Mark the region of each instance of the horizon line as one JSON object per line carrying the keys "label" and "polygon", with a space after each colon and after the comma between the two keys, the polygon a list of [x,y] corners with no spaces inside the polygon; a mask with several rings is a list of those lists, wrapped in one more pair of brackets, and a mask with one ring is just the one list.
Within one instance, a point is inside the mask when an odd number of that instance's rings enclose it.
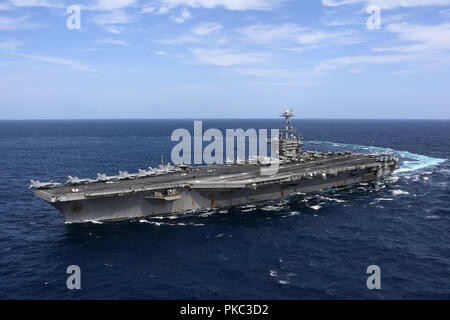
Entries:
{"label": "horizon line", "polygon": [[[127,120],[131,121],[142,120],[279,120],[281,117],[263,118],[252,118],[248,117],[238,118],[211,118],[213,117],[202,118],[197,118],[20,118],[0,119],[0,121],[88,121],[99,120],[108,121]],[[385,120],[392,121],[396,120],[407,121],[415,120],[430,121],[446,121],[450,120],[450,118],[300,118],[298,117],[291,120],[358,120]]]}

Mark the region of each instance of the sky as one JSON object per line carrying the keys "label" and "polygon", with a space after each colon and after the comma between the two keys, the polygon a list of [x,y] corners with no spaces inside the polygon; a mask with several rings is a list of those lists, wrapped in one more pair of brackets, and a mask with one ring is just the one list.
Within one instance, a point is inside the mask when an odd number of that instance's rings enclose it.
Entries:
{"label": "sky", "polygon": [[450,0],[142,0],[0,0],[0,119],[181,118],[273,118],[286,108],[293,108],[298,118],[443,119],[450,119]]}

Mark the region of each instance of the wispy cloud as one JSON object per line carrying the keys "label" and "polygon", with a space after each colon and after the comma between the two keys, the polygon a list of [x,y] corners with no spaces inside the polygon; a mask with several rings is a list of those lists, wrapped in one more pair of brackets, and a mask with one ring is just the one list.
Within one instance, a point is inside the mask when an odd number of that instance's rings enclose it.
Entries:
{"label": "wispy cloud", "polygon": [[140,12],[143,14],[153,13],[155,12],[157,8],[154,4],[150,3],[151,4],[146,4],[142,7]]}
{"label": "wispy cloud", "polygon": [[64,1],[56,0],[9,0],[9,2],[12,6],[19,7],[37,7],[56,8],[61,8],[65,7],[65,5]]}
{"label": "wispy cloud", "polygon": [[196,8],[209,8],[209,9],[221,7],[228,10],[239,11],[251,10],[255,10],[266,11],[271,10],[279,6],[287,0],[165,0],[164,3],[166,10],[177,7],[182,6]]}
{"label": "wispy cloud", "polygon": [[15,8],[9,3],[0,3],[0,11],[5,10],[12,10]]}
{"label": "wispy cloud", "polygon": [[179,16],[172,16],[171,18],[174,22],[179,23],[183,23],[188,20],[192,18],[192,16],[190,12],[185,8],[184,8]]}
{"label": "wispy cloud", "polygon": [[160,50],[158,51],[154,51],[154,54],[161,56],[165,56],[169,55],[164,51]]}
{"label": "wispy cloud", "polygon": [[124,11],[110,11],[110,12],[99,14],[94,15],[91,19],[94,23],[104,28],[108,32],[115,34],[119,34],[123,33],[124,28],[121,26],[116,26],[119,25],[128,24],[136,22],[140,20],[140,15],[130,14]]}
{"label": "wispy cloud", "polygon": [[340,67],[355,66],[364,66],[376,64],[387,64],[398,63],[408,61],[414,58],[412,55],[368,55],[364,56],[350,56],[327,60],[323,62],[315,68],[318,71],[336,69]]}
{"label": "wispy cloud", "polygon": [[122,34],[124,29],[122,26],[109,25],[105,25],[107,26],[104,26],[104,30],[113,34]]}
{"label": "wispy cloud", "polygon": [[92,66],[72,60],[52,57],[47,56],[35,55],[19,53],[14,53],[15,55],[30,59],[49,63],[53,64],[62,65],[66,66],[72,69],[91,72],[95,72],[96,71]]}
{"label": "wispy cloud", "polygon": [[107,13],[94,15],[92,19],[95,23],[101,26],[116,24],[127,24],[138,21],[140,17],[136,15],[130,14],[124,11],[115,11]]}
{"label": "wispy cloud", "polygon": [[242,34],[247,38],[252,41],[264,44],[273,42],[286,41],[291,41],[296,39],[299,34],[306,32],[307,28],[298,26],[298,25],[290,23],[279,25],[254,25],[245,27],[241,29]]}
{"label": "wispy cloud", "polygon": [[31,16],[29,15],[24,15],[26,16],[14,17],[0,16],[0,30],[14,30],[29,29],[40,28],[44,27],[44,25],[35,23],[30,21],[29,20]]}
{"label": "wispy cloud", "polygon": [[265,68],[238,68],[234,71],[241,74],[252,76],[255,76],[263,78],[292,78],[297,77],[303,74],[302,72],[297,71],[290,69]]}
{"label": "wispy cloud", "polygon": [[450,0],[322,0],[322,4],[325,6],[336,7],[346,5],[356,4],[371,5],[375,5],[383,9],[393,9],[401,7],[405,8],[409,8],[421,6],[446,6],[450,5]]}
{"label": "wispy cloud", "polygon": [[123,46],[127,46],[129,45],[126,41],[117,39],[113,39],[109,38],[108,39],[104,39],[96,41],[99,43],[106,44],[120,45]]}
{"label": "wispy cloud", "polygon": [[409,67],[413,71],[415,66],[420,65],[423,72],[428,65],[431,69],[435,68],[436,63],[443,65],[448,64],[449,60],[450,44],[450,23],[445,23],[438,25],[417,25],[406,23],[394,23],[386,26],[385,31],[396,35],[395,43],[400,45],[372,48],[371,52],[390,52],[390,54],[380,54],[353,56],[348,56],[324,61],[320,65],[316,67],[316,70],[326,70],[342,68],[343,67],[361,72],[361,68],[365,68],[371,65],[396,64],[408,62],[415,64]]}
{"label": "wispy cloud", "polygon": [[191,51],[200,63],[205,64],[220,66],[229,66],[245,64],[250,64],[262,62],[267,59],[267,55],[263,53],[255,52],[237,52],[233,50],[217,49],[204,49],[199,48],[193,49]]}
{"label": "wispy cloud", "polygon": [[24,41],[20,41],[12,39],[8,39],[0,43],[0,50],[10,51],[14,51],[16,50],[24,44]]}
{"label": "wispy cloud", "polygon": [[135,0],[95,0],[95,1],[83,6],[83,9],[87,10],[100,11],[113,11],[122,9],[135,5],[137,1]]}
{"label": "wispy cloud", "polygon": [[406,23],[399,23],[395,24],[391,24],[386,27],[386,30],[397,35],[398,40],[408,42],[411,44],[401,46],[378,48],[373,49],[376,51],[386,51],[409,52],[438,51],[445,50],[450,50],[450,23],[446,23],[438,25],[427,26],[421,25],[414,25]]}
{"label": "wispy cloud", "polygon": [[156,40],[157,43],[171,45],[181,45],[189,43],[196,43],[200,41],[198,38],[191,35],[187,35],[185,36],[181,36],[173,38]]}
{"label": "wispy cloud", "polygon": [[318,30],[314,30],[291,23],[287,23],[280,25],[255,25],[246,27],[241,30],[242,34],[250,40],[258,43],[265,44],[281,45],[290,42],[303,45],[313,45],[321,42],[356,43],[363,41],[358,37],[356,32],[351,30],[341,31]]}
{"label": "wispy cloud", "polygon": [[222,29],[222,25],[218,23],[203,23],[199,25],[198,25],[191,29],[191,32],[196,35],[201,36],[208,35],[212,33]]}

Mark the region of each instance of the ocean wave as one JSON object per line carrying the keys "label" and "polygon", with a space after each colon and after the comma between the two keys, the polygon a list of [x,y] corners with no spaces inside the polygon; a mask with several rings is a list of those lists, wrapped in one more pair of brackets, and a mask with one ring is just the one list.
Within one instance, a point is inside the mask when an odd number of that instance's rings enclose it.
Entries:
{"label": "ocean wave", "polygon": [[103,224],[103,222],[95,220],[88,220],[84,221],[87,222],[95,224]]}
{"label": "ocean wave", "polygon": [[399,190],[391,190],[391,192],[394,196],[403,195],[408,195],[409,193],[410,192],[406,191],[398,189]]}
{"label": "ocean wave", "polygon": [[165,224],[165,223],[153,221],[151,221],[144,219],[140,219],[139,222],[142,223],[146,223],[153,224],[157,226],[161,226],[161,225]]}
{"label": "ocean wave", "polygon": [[[191,222],[186,223],[184,222],[173,223],[163,222],[159,222],[145,219],[141,219],[137,222],[141,223],[145,223],[152,224],[159,227],[159,226],[163,225],[170,226],[204,226],[204,224]],[[150,219],[152,219],[151,217]]]}
{"label": "ocean wave", "polygon": [[306,143],[318,145],[330,145],[336,147],[348,148],[355,150],[364,150],[376,152],[387,152],[398,156],[401,161],[400,165],[401,165],[400,169],[395,171],[396,174],[415,171],[430,167],[436,166],[446,161],[448,159],[443,159],[430,157],[413,153],[406,151],[395,150],[390,148],[386,148],[371,146],[366,146],[354,144],[349,144],[332,142],[311,140],[312,141],[305,141]]}
{"label": "ocean wave", "polygon": [[323,200],[333,201],[335,202],[342,203],[346,201],[344,200],[339,199],[335,198],[331,198],[323,196],[320,196],[320,199]]}
{"label": "ocean wave", "polygon": [[392,201],[395,199],[391,198],[376,198],[374,201],[369,203],[371,205],[377,204],[381,201]]}
{"label": "ocean wave", "polygon": [[439,220],[440,218],[440,216],[436,215],[429,215],[425,216],[425,219],[430,220]]}
{"label": "ocean wave", "polygon": [[284,207],[276,206],[268,205],[270,206],[262,207],[261,210],[266,211],[280,211],[284,209]]}

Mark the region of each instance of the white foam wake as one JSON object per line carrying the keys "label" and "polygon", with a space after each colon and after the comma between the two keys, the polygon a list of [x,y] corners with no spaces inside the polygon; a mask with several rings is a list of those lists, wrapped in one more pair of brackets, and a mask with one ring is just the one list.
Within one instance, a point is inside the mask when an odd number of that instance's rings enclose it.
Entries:
{"label": "white foam wake", "polygon": [[395,173],[401,173],[415,171],[426,168],[439,165],[448,159],[440,159],[412,153],[407,151],[403,151],[395,150],[390,148],[386,148],[371,146],[366,146],[354,144],[348,144],[332,142],[322,141],[314,141],[305,141],[306,143],[318,145],[331,145],[334,147],[338,147],[356,150],[360,150],[376,152],[388,152],[397,156],[400,160],[400,169],[396,170]]}

